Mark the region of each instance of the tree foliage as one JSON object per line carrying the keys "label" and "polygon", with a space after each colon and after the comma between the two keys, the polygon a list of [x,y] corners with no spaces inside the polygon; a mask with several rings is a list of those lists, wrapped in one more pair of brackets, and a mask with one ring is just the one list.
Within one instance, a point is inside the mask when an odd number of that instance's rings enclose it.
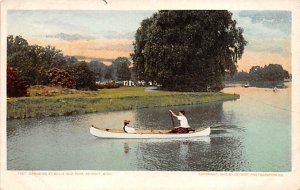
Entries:
{"label": "tree foliage", "polygon": [[123,81],[130,80],[131,78],[131,73],[127,63],[121,63],[117,69],[117,77],[119,81]]}
{"label": "tree foliage", "polygon": [[104,71],[106,67],[102,62],[96,61],[92,61],[88,63],[87,63],[90,70],[94,72],[96,74],[95,77],[96,75],[96,80],[99,81],[103,78],[104,74]]}
{"label": "tree foliage", "polygon": [[57,67],[61,67],[66,64],[66,60],[61,51],[56,49],[55,47],[49,46],[44,47],[36,45],[29,45],[26,39],[25,39],[20,36],[16,36],[15,39],[11,34],[7,38],[7,64],[12,67],[17,68],[18,73],[26,85],[31,85],[46,84],[49,82],[46,73],[50,68]]}
{"label": "tree foliage", "polygon": [[225,81],[250,81],[250,77],[249,73],[243,71],[235,73],[232,77],[230,74],[226,74],[225,77]]}
{"label": "tree foliage", "polygon": [[284,70],[282,66],[278,64],[271,64],[267,65],[263,66],[265,67],[255,66],[254,66],[250,69],[249,74],[252,81],[282,81],[286,78],[289,78],[289,74],[288,71]]}
{"label": "tree foliage", "polygon": [[50,85],[55,86],[60,86],[66,88],[75,88],[75,82],[72,78],[69,73],[62,69],[54,68],[51,69],[46,72],[50,83]]}
{"label": "tree foliage", "polygon": [[26,95],[27,93],[27,89],[26,87],[20,79],[17,74],[16,70],[12,67],[7,66],[7,96],[10,97],[21,97]]}
{"label": "tree foliage", "polygon": [[155,81],[161,84],[163,88],[172,90],[189,91],[206,91],[208,87],[215,91],[222,89],[222,81],[226,71],[232,74],[236,72],[237,68],[237,62],[242,56],[246,42],[242,34],[243,29],[236,27],[236,21],[232,19],[232,14],[227,11],[160,11],[149,18],[142,21],[140,28],[135,33],[134,52],[132,55],[134,66],[139,80]]}
{"label": "tree foliage", "polygon": [[[29,45],[26,39],[25,39],[20,36],[15,36],[9,35],[7,38],[7,62],[8,66],[16,68],[16,73],[19,77],[21,81],[23,81],[25,85],[59,85],[70,88],[74,88],[73,81],[75,81],[75,87],[78,89],[90,89],[94,90],[96,85],[95,86],[96,77],[101,78],[101,70],[96,63],[91,63],[88,67],[86,63],[82,64],[74,57],[64,56],[62,52],[54,47],[50,46],[43,47],[38,45]],[[66,78],[62,79],[64,75]],[[92,70],[96,72],[90,71]]]}
{"label": "tree foliage", "polygon": [[130,80],[131,76],[131,73],[129,68],[130,64],[130,62],[127,57],[119,57],[112,62],[113,78],[116,80],[122,81],[125,80]]}
{"label": "tree foliage", "polygon": [[96,74],[92,71],[89,68],[86,62],[80,62],[75,64],[69,65],[66,69],[66,70],[72,77],[75,82],[75,85],[76,89],[89,90],[97,90],[96,81]]}
{"label": "tree foliage", "polygon": [[109,66],[105,68],[104,74],[104,78],[107,80],[111,80],[113,77],[113,73],[112,66]]}

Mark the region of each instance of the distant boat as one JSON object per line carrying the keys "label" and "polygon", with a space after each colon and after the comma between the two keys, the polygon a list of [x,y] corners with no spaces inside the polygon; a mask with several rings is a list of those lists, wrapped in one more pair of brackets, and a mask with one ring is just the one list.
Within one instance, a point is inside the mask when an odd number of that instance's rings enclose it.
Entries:
{"label": "distant boat", "polygon": [[279,84],[275,86],[279,88],[284,88],[286,86],[283,84]]}
{"label": "distant boat", "polygon": [[248,83],[247,83],[242,86],[246,88],[247,88],[251,85]]}

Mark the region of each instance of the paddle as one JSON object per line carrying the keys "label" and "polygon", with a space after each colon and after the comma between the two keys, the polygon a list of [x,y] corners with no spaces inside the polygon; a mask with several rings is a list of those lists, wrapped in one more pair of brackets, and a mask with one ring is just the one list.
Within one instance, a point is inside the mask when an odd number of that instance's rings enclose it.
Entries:
{"label": "paddle", "polygon": [[175,126],[173,116],[171,112],[170,113],[170,114],[172,122],[173,128],[175,128]]}

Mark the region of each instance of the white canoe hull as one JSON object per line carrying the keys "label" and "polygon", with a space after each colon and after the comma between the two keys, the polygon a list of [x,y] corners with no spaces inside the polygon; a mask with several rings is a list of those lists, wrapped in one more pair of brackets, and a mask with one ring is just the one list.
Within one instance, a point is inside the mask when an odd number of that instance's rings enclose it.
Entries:
{"label": "white canoe hull", "polygon": [[177,134],[179,133],[158,134],[139,134],[119,133],[115,133],[103,130],[100,130],[96,128],[92,127],[90,127],[90,133],[95,136],[97,137],[104,138],[123,139],[169,139],[186,138],[190,138],[197,137],[206,136],[210,135],[211,130],[210,127],[207,128],[203,130],[194,132],[186,133]]}

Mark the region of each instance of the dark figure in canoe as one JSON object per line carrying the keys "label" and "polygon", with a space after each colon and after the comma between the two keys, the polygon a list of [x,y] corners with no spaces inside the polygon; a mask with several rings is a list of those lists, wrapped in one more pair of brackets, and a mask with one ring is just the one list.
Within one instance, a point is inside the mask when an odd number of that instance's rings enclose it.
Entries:
{"label": "dark figure in canoe", "polygon": [[125,133],[135,133],[136,132],[134,128],[129,126],[130,121],[128,120],[124,120],[124,124],[123,129]]}
{"label": "dark figure in canoe", "polygon": [[177,117],[177,118],[180,122],[180,126],[176,127],[169,132],[172,133],[189,133],[191,131],[195,131],[194,129],[190,128],[190,127],[188,123],[187,118],[185,116],[185,111],[179,111],[178,115],[177,115],[173,112],[171,111],[173,110],[169,110],[172,115],[172,116]]}

